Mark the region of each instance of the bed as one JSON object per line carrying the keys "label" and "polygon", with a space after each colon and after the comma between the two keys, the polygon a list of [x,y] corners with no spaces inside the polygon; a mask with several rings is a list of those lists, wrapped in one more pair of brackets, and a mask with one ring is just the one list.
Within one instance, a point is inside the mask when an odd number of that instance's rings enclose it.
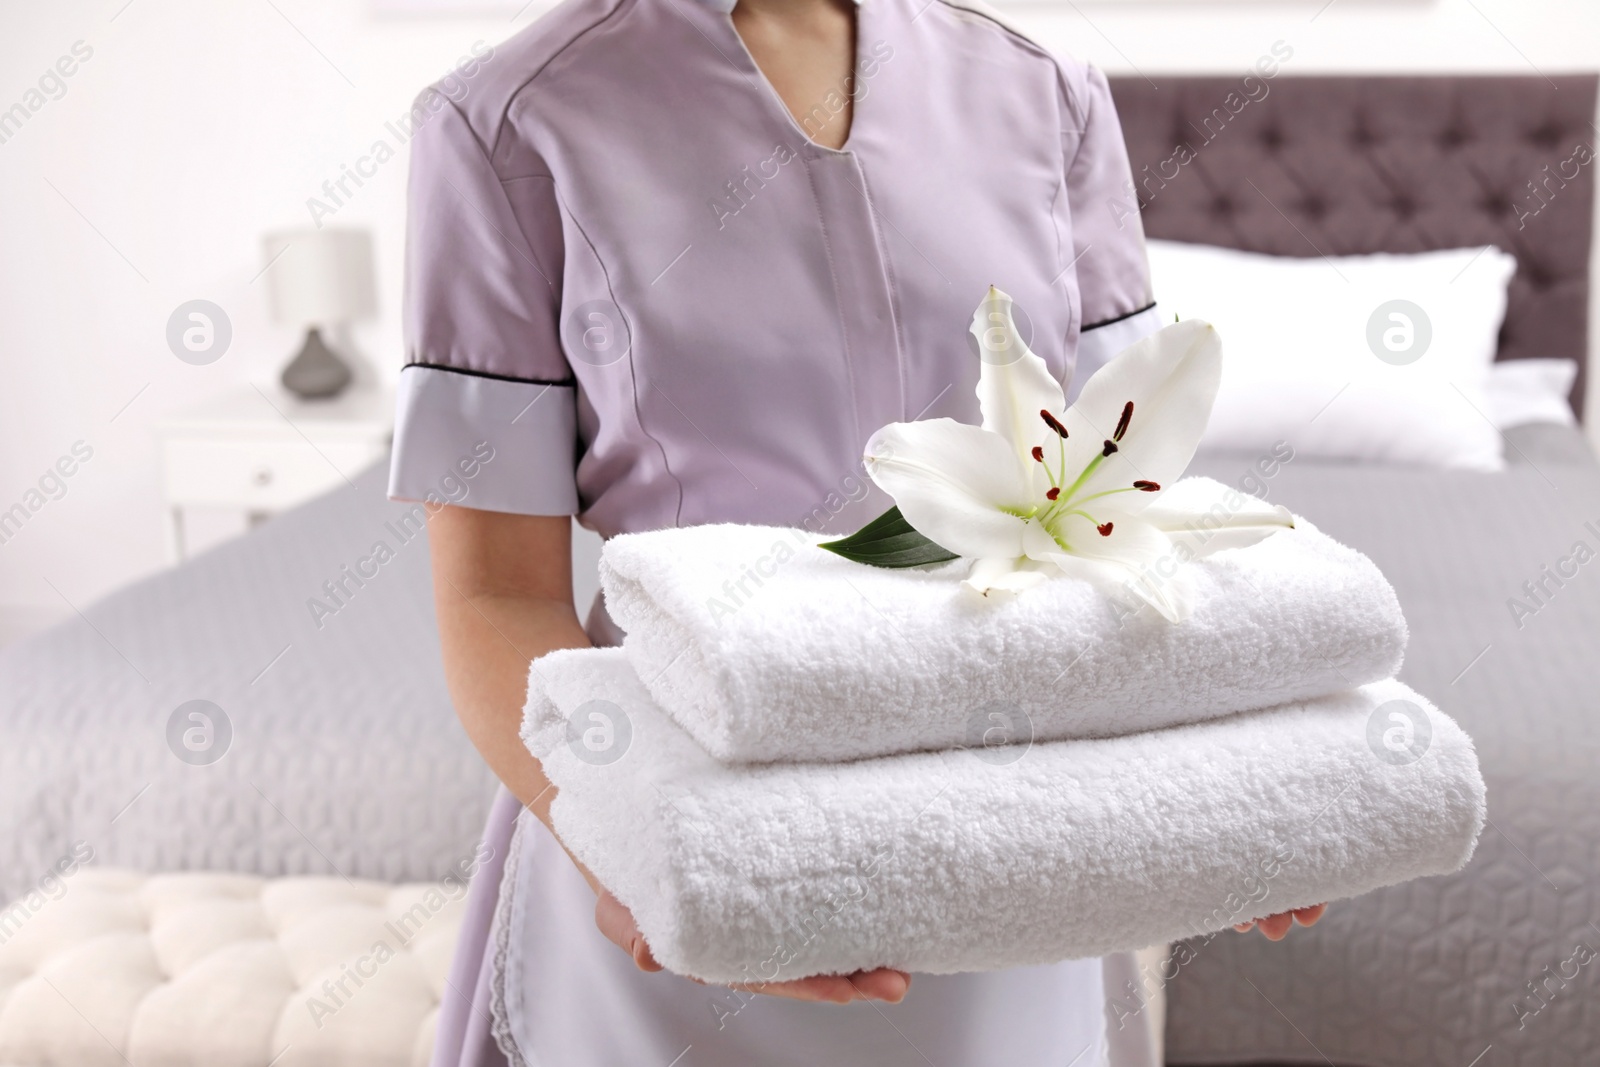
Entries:
{"label": "bed", "polygon": [[[385,501],[386,463],[339,489],[175,569],[120,590],[61,626],[0,649],[0,1062],[10,1067],[109,1064],[293,1067],[298,1063],[425,1064],[460,916],[460,882],[485,860],[475,850],[492,793],[492,778],[457,723],[444,686],[433,619],[426,542],[408,523],[409,508]],[[395,551],[376,576],[357,587],[343,572],[382,539]],[[396,955],[360,988],[345,976],[382,939]],[[336,613],[315,618],[307,601],[330,603],[326,582],[345,584]],[[343,980],[346,993],[324,991],[323,982]]]}
{"label": "bed", "polygon": [[[458,724],[445,686],[433,611],[428,549],[419,508],[386,500],[387,459],[334,491],[188,561],[101,599],[71,621],[0,649],[0,1064],[10,1067],[136,1063],[140,1066],[294,1067],[299,1064],[426,1065],[464,902],[463,884],[476,870],[504,861],[479,849],[495,781]],[[596,588],[597,541],[590,536],[574,547],[575,589],[585,603]],[[375,575],[356,582],[350,572],[382,542],[392,551]],[[373,948],[381,940],[394,957],[374,967]],[[365,960],[374,977],[348,977]]]}
{"label": "bed", "polygon": [[[1228,936],[1191,943],[1167,988],[1167,1061],[1172,1064],[1335,1064],[1341,1067],[1579,1067],[1600,1053],[1600,783],[1600,736],[1594,657],[1600,632],[1600,577],[1582,570],[1534,601],[1525,592],[1582,541],[1600,550],[1600,467],[1576,428],[1531,424],[1506,432],[1509,469],[1499,473],[1451,472],[1307,461],[1290,462],[1269,482],[1269,498],[1312,516],[1329,533],[1369,553],[1393,580],[1413,631],[1402,679],[1433,697],[1475,737],[1489,791],[1490,823],[1468,868],[1456,876],[1418,881],[1334,906],[1321,924],[1278,943]],[[1574,142],[1592,143],[1597,79],[1586,77],[1281,78],[1239,111],[1143,209],[1150,237],[1296,256],[1419,251],[1494,243],[1519,257],[1498,358],[1569,357],[1583,362],[1587,352],[1593,169],[1559,188],[1558,210],[1519,226],[1518,206],[1543,167],[1565,157]],[[1114,78],[1112,84],[1137,176],[1171,155],[1240,84],[1237,78]],[[1237,485],[1255,457],[1211,454],[1194,469]],[[1532,615],[1509,609],[1514,598],[1538,607]],[[1119,994],[1137,1008],[1137,983]],[[1581,412],[1582,376],[1570,399]]]}
{"label": "bed", "polygon": [[[0,649],[0,899],[16,900],[82,841],[96,864],[147,871],[224,870],[266,875],[329,875],[397,882],[437,880],[472,854],[492,792],[491,778],[453,715],[443,679],[433,620],[426,539],[401,540],[408,508],[384,500],[385,471],[381,464],[357,476],[351,485],[262,525],[249,535],[109,596],[60,627]],[[177,711],[197,700],[211,703],[212,750],[180,759],[182,731],[203,728],[184,711],[176,739],[170,726]],[[394,558],[359,589],[343,574],[380,539],[394,547]],[[307,602],[330,603],[327,582],[342,582],[348,592],[336,614],[315,617]]]}

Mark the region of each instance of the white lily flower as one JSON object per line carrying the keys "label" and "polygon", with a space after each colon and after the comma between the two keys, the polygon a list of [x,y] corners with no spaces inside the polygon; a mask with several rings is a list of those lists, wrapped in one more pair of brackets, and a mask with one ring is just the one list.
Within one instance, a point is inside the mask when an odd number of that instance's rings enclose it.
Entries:
{"label": "white lily flower", "polygon": [[1294,523],[1288,511],[1202,478],[1176,483],[1193,457],[1213,406],[1221,375],[1221,343],[1213,327],[1199,319],[1180,322],[1127,348],[1088,379],[1077,402],[1067,409],[1061,385],[1015,331],[1010,297],[992,286],[971,323],[982,360],[977,392],[982,418],[981,428],[945,418],[886,425],[869,440],[864,461],[873,480],[894,498],[906,521],[929,540],[974,562],[966,583],[978,592],[1017,592],[1061,573],[1126,588],[1175,622],[1189,614],[1182,583],[1168,580],[1177,563],[1224,548],[1244,547]]}

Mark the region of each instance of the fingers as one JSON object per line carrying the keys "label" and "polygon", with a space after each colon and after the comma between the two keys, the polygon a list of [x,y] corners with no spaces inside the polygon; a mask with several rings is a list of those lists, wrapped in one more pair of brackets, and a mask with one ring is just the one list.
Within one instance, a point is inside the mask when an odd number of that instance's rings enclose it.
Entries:
{"label": "fingers", "polygon": [[911,976],[905,972],[884,968],[868,972],[859,972],[851,977],[851,983],[862,999],[882,1001],[893,1004],[899,1004],[910,990]]}
{"label": "fingers", "polygon": [[662,971],[662,965],[655,960],[629,909],[607,890],[597,897],[595,915],[597,927],[611,941],[630,954],[639,969],[648,972]]}
{"label": "fingers", "polygon": [[763,995],[804,1001],[846,1004],[861,1000],[881,1001],[894,1004],[903,1000],[911,985],[911,976],[905,972],[884,968],[845,976],[815,976],[791,981],[737,985],[732,988]]}
{"label": "fingers", "polygon": [[1294,910],[1234,925],[1234,929],[1242,934],[1258,927],[1269,940],[1276,941],[1282,940],[1295,923],[1308,927],[1319,921],[1325,912],[1326,903]]}
{"label": "fingers", "polygon": [[1278,941],[1284,938],[1293,924],[1293,916],[1289,913],[1280,913],[1260,919],[1256,924],[1264,935],[1271,941]]}
{"label": "fingers", "polygon": [[841,1004],[847,1004],[857,999],[856,992],[849,979],[843,976],[816,976],[807,978],[782,982],[740,984],[732,988],[752,993],[784,999]]}
{"label": "fingers", "polygon": [[[859,1000],[881,1001],[893,1004],[901,1002],[909,990],[911,978],[908,973],[886,967],[845,976],[816,976],[785,982],[736,984],[732,988],[759,994],[797,1000],[846,1004]],[[664,968],[653,956],[629,909],[608,891],[601,891],[596,901],[595,921],[602,934],[629,954],[641,971],[659,972]]]}

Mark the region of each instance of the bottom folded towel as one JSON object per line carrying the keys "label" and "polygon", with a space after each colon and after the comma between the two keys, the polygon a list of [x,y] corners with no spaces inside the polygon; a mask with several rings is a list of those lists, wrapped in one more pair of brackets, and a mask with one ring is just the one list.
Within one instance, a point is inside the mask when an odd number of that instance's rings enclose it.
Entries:
{"label": "bottom folded towel", "polygon": [[556,652],[533,663],[523,737],[558,789],[552,821],[567,847],[632,911],[657,960],[674,972],[714,982],[761,982],[887,966],[924,973],[979,971],[1108,954],[1221,930],[1234,923],[1460,868],[1469,860],[1485,818],[1485,792],[1471,741],[1454,722],[1405,685],[1390,680],[1321,700],[1127,737],[916,754],[846,763],[730,767],[715,762],[655,706],[619,648]]}

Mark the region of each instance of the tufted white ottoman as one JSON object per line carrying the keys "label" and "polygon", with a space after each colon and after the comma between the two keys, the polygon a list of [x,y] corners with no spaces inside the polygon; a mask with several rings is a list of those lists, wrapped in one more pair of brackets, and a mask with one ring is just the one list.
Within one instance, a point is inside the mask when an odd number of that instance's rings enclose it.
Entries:
{"label": "tufted white ottoman", "polygon": [[147,875],[85,867],[57,886],[56,900],[37,895],[0,912],[0,1067],[344,1067],[404,1067],[426,1065],[466,893],[460,884],[389,885],[331,877],[270,879],[226,874]]}

